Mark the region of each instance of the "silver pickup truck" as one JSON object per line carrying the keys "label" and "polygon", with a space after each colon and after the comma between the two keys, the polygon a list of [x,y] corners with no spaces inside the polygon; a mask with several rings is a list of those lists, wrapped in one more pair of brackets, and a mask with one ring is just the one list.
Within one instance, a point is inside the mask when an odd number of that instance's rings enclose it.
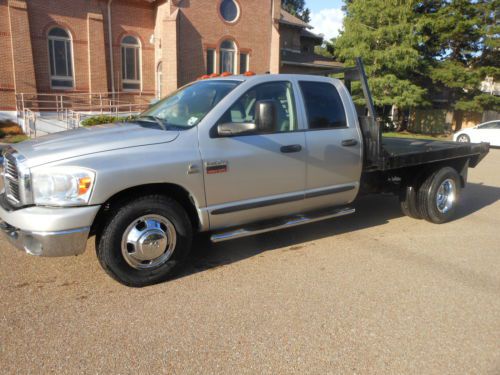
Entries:
{"label": "silver pickup truck", "polygon": [[[211,240],[218,242],[354,213],[351,204],[359,194],[389,192],[399,195],[403,212],[412,217],[442,223],[452,219],[461,190],[466,184],[468,166],[473,167],[488,153],[488,145],[392,139],[381,136],[362,63],[358,60],[358,67],[344,70],[345,80],[303,75],[274,75],[240,76],[202,80],[183,87],[128,123],[82,128],[21,143],[4,151],[3,172],[4,190],[0,196],[1,230],[15,246],[31,255],[52,257],[83,254],[89,236],[95,236],[98,261],[109,275],[123,284],[136,287],[161,282],[175,274],[185,261],[196,233],[211,232]],[[351,81],[360,81],[367,106],[356,107],[350,95]]]}

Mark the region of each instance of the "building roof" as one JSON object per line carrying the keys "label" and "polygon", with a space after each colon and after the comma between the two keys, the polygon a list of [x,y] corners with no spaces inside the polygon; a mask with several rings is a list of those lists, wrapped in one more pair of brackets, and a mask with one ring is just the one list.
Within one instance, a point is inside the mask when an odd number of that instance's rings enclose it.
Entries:
{"label": "building roof", "polygon": [[300,19],[286,11],[282,9],[280,11],[280,17],[279,21],[280,23],[289,25],[302,28],[307,28],[311,29],[313,27],[312,26]]}
{"label": "building roof", "polygon": [[301,66],[314,67],[323,69],[329,69],[342,68],[343,64],[334,60],[334,59],[320,55],[312,53],[304,53],[292,52],[288,50],[282,50],[281,55],[281,60],[284,65]]}
{"label": "building roof", "polygon": [[323,34],[316,34],[306,29],[302,29],[301,32],[300,36],[306,38],[314,39],[323,41],[324,37]]}

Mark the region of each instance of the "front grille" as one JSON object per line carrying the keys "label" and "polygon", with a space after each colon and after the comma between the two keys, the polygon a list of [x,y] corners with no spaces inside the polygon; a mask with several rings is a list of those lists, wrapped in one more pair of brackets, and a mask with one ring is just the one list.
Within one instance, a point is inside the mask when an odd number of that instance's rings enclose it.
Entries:
{"label": "front grille", "polygon": [[7,153],[4,157],[4,186],[7,198],[14,204],[20,204],[21,200],[19,181],[19,173],[16,160],[12,155]]}

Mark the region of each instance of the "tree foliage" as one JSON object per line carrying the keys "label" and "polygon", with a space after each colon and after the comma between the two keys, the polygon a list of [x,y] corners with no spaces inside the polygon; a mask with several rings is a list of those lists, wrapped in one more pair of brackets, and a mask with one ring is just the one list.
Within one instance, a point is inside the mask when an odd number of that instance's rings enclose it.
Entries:
{"label": "tree foliage", "polygon": [[419,39],[415,31],[414,10],[417,2],[412,0],[407,1],[393,0],[355,0],[346,2],[345,11],[344,30],[336,41],[334,48],[336,56],[349,65],[353,64],[356,57],[361,56],[365,63],[373,93],[375,104],[379,106],[392,104],[404,108],[428,104],[426,100],[426,90],[417,83],[420,75],[425,67],[418,50]]}
{"label": "tree foliage", "polygon": [[480,92],[480,83],[487,75],[499,79],[500,46],[499,41],[500,29],[497,21],[500,5],[499,0],[345,0],[344,30],[329,48],[337,58],[349,65],[354,63],[354,58],[360,56],[364,59],[372,88],[376,105],[394,104],[402,108],[419,107],[432,104],[437,99],[446,100],[449,107],[458,111],[492,109],[500,110],[499,98]]}
{"label": "tree foliage", "polygon": [[288,12],[302,20],[307,23],[311,22],[310,21],[310,11],[305,5],[305,0],[282,0],[282,8]]}

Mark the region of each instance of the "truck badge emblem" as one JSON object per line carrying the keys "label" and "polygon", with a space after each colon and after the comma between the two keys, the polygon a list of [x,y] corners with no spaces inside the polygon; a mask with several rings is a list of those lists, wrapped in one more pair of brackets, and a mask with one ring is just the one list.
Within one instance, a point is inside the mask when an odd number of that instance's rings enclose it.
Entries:
{"label": "truck badge emblem", "polygon": [[207,174],[213,174],[226,173],[228,170],[228,161],[220,160],[221,161],[207,162],[206,165],[206,170]]}

